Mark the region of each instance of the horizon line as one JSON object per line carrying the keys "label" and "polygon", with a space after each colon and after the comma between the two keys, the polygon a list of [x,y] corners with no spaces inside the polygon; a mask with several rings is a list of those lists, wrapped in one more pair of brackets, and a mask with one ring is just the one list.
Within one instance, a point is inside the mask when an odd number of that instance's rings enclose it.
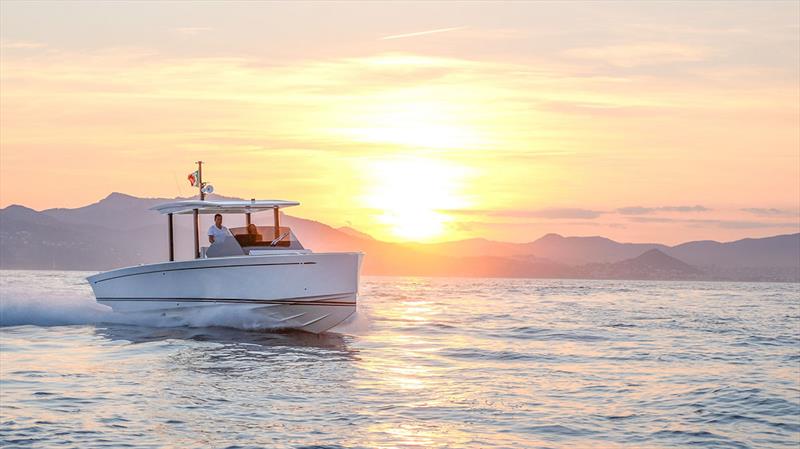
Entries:
{"label": "horizon line", "polygon": [[[556,236],[562,238],[580,238],[584,239],[593,238],[601,238],[619,244],[652,245],[658,245],[671,248],[686,244],[704,242],[724,244],[737,242],[745,240],[756,240],[787,236],[800,235],[800,231],[787,233],[782,233],[761,237],[746,237],[726,241],[710,239],[688,240],[672,245],[653,241],[643,242],[619,241],[599,234],[591,235],[564,235],[558,232],[547,232],[537,239],[521,242],[494,240],[484,237],[474,237],[457,240],[445,240],[432,242],[409,240],[382,240],[373,236],[369,233],[360,230],[351,225],[335,227],[318,220],[280,212],[286,216],[298,219],[312,221],[329,227],[340,232],[342,228],[348,228],[365,235],[371,239],[381,243],[405,245],[433,245],[448,244],[478,240],[503,244],[523,245],[530,244],[549,236]],[[142,197],[115,191],[93,203],[71,208],[67,207],[55,207],[39,210],[34,209],[23,204],[11,204],[0,209],[1,212],[13,207],[21,207],[39,214],[44,213],[49,210],[63,209],[68,210],[75,210],[98,204],[116,194],[139,200],[160,200],[190,198],[195,196],[187,197],[177,196],[173,198],[161,197]],[[228,197],[214,193],[213,195],[227,198],[242,199],[237,197]]]}

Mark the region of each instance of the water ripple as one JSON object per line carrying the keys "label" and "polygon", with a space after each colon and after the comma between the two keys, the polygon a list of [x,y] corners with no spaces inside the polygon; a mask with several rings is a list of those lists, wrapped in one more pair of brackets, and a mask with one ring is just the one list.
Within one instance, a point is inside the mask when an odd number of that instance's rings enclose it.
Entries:
{"label": "water ripple", "polygon": [[794,284],[753,284],[493,279],[364,278],[358,316],[334,334],[320,336],[236,329],[236,319],[217,322],[231,327],[152,327],[122,320],[106,323],[107,312],[97,308],[79,272],[0,272],[0,445],[4,447],[178,447],[347,449],[360,448],[621,448],[797,448],[800,437],[800,308]]}

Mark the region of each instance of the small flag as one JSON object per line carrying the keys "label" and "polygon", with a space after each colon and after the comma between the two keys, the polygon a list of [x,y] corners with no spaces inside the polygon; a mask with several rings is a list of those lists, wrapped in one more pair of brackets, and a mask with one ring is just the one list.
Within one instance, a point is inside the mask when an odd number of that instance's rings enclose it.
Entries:
{"label": "small flag", "polygon": [[188,179],[191,185],[191,186],[195,187],[199,186],[199,171],[196,171],[188,175]]}

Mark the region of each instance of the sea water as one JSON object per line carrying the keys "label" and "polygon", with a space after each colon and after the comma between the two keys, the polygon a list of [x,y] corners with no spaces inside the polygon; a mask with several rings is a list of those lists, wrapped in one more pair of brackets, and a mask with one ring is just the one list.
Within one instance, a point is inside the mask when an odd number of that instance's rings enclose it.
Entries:
{"label": "sea water", "polygon": [[357,315],[334,333],[318,336],[297,332],[275,332],[270,324],[216,309],[165,321],[156,316],[119,315],[96,303],[83,277],[92,273],[3,271],[0,275],[0,433],[2,447],[97,447],[456,448],[695,447],[718,448],[797,448],[800,443],[800,284],[363,277]]}

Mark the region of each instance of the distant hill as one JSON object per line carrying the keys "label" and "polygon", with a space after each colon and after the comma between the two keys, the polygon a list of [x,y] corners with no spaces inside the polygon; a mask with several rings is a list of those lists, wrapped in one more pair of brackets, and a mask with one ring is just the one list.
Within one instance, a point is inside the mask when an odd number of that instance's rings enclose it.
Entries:
{"label": "distant hill", "polygon": [[531,251],[528,244],[512,243],[495,241],[482,238],[474,238],[472,239],[429,244],[423,243],[407,243],[408,246],[422,252],[430,254],[446,254],[459,257],[477,257],[482,256],[505,257],[523,256],[530,255]]}
{"label": "distant hill", "polygon": [[[0,267],[5,268],[56,269],[81,269],[90,270],[108,266],[114,267],[132,264],[136,261],[153,260],[158,256],[153,252],[160,248],[163,254],[166,243],[165,236],[161,245],[151,246],[141,244],[149,239],[149,234],[157,231],[148,226],[129,231],[123,235],[119,232],[91,224],[74,225],[65,223],[46,214],[19,206],[11,206],[0,211]],[[163,229],[159,227],[160,234],[164,234]]]}
{"label": "distant hill", "polygon": [[337,228],[338,231],[351,236],[356,237],[360,239],[371,240],[376,240],[372,236],[366,233],[357,230],[351,227],[346,226],[344,227]]}
{"label": "distant hill", "polygon": [[723,243],[712,241],[701,241],[685,243],[668,249],[668,254],[695,265],[702,266],[737,267],[766,267],[797,266],[800,262],[800,234],[791,234],[755,239],[749,238],[727,243]]}
{"label": "distant hill", "polygon": [[564,237],[558,234],[550,233],[527,245],[531,254],[569,264],[596,263],[612,263],[636,257],[652,249],[666,250],[666,245],[654,244],[619,243],[604,237],[595,236],[591,237]]}
{"label": "distant hill", "polygon": [[638,269],[668,273],[685,274],[699,274],[701,271],[690,265],[673,257],[667,255],[663,252],[657,249],[652,249],[635,258],[616,263],[615,266],[623,268]]}
{"label": "distant hill", "polygon": [[[638,279],[679,279],[800,281],[800,233],[724,243],[709,241],[691,242],[671,247],[660,244],[621,243],[602,237],[567,237],[550,233],[530,243],[499,242],[480,238],[433,244],[383,242],[351,227],[334,228],[316,221],[282,214],[282,224],[291,227],[304,245],[316,251],[361,251],[366,253],[364,274],[394,275],[583,278]],[[162,261],[167,257],[166,217],[148,210],[152,205],[180,198],[140,198],[120,193],[113,193],[96,203],[73,209],[60,208],[37,211],[16,204],[0,210],[0,268],[105,270],[123,266]],[[178,259],[190,259],[193,249],[191,222],[188,217],[180,216],[175,219],[176,254]],[[242,226],[243,216],[231,215],[224,218],[227,227]],[[201,228],[204,232],[211,223],[211,216],[201,216]],[[214,195],[213,199],[231,199]]]}
{"label": "distant hill", "polygon": [[659,280],[682,279],[703,279],[702,271],[686,263],[668,255],[658,249],[651,249],[637,257],[613,263],[599,264],[588,264],[578,268],[577,272],[585,277],[612,279],[646,279]]}
{"label": "distant hill", "polygon": [[530,243],[516,243],[498,242],[480,238],[441,243],[427,244],[413,244],[414,248],[424,252],[436,254],[450,254],[455,253],[461,256],[474,256],[489,255],[501,257],[507,257],[525,255],[534,255],[538,258],[564,264],[574,265],[589,263],[607,263],[616,262],[635,257],[651,249],[667,250],[669,247],[659,244],[647,244],[619,243],[604,237],[564,237],[558,234],[550,233]]}

